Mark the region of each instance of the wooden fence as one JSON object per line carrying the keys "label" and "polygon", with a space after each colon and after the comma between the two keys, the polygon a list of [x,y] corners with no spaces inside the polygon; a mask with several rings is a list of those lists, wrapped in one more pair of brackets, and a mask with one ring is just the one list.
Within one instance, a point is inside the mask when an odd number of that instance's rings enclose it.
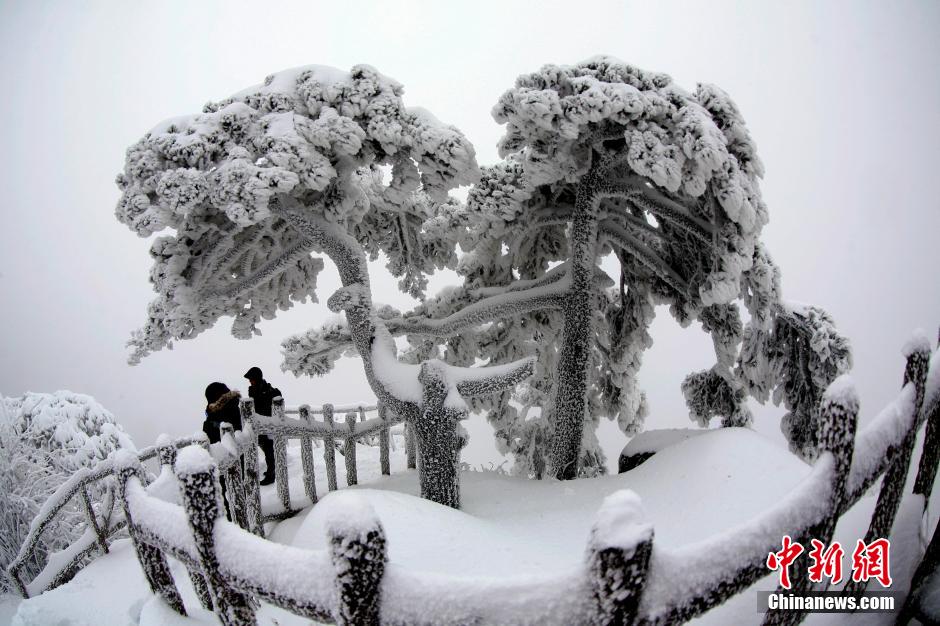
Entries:
{"label": "wooden fence", "polygon": [[[257,601],[264,601],[307,618],[339,624],[445,625],[470,624],[671,624],[687,621],[726,601],[767,575],[766,555],[777,550],[784,534],[804,543],[813,538],[829,543],[838,519],[881,478],[882,482],[865,541],[889,536],[900,502],[919,429],[928,423],[914,489],[928,501],[940,454],[940,390],[926,388],[930,351],[927,340],[911,344],[901,392],[867,427],[856,433],[858,401],[850,382],[841,378],[828,389],[820,405],[817,437],[820,453],[808,476],[790,493],[755,518],[699,543],[678,548],[655,546],[653,525],[640,516],[637,496],[626,491],[607,498],[597,515],[583,567],[535,579],[529,576],[495,582],[455,576],[410,572],[387,562],[387,544],[380,520],[351,494],[345,519],[328,525],[328,550],[316,551],[277,545],[263,539],[257,494],[256,431],[274,436],[282,459],[287,437],[299,437],[303,459],[310,458],[310,439],[323,438],[325,458],[338,438],[344,443],[348,467],[355,468],[354,440],[371,435],[387,438],[388,418],[335,424],[327,407],[322,408],[323,422],[312,421],[310,408],[300,408],[298,420],[284,419],[281,404],[271,419],[254,415],[249,401],[242,404],[244,431],[235,453],[217,462],[200,446],[163,445],[158,455],[168,472],[171,467],[180,485],[182,505],[155,498],[144,487],[139,457],[128,453],[115,458],[122,506],[130,535],[151,589],[183,615],[186,609],[166,562],[166,553],[183,562],[202,605],[215,611],[224,625],[254,624]],[[936,566],[940,550],[938,530],[916,575],[901,620],[924,615],[916,594]],[[805,615],[797,611],[770,611],[765,617],[765,624],[799,623]],[[804,563],[791,568],[795,594],[810,588]],[[228,479],[231,523],[222,517],[219,477]],[[279,478],[281,515],[291,511],[286,475]],[[315,502],[311,462],[304,461],[306,495]],[[858,596],[865,590],[864,583],[847,585],[842,594]],[[935,353],[931,367],[940,369],[940,359]],[[932,371],[934,385],[940,373]]]}
{"label": "wooden fence", "polygon": [[[346,481],[349,486],[357,483],[356,441],[378,438],[381,473],[390,474],[389,446],[390,428],[401,421],[386,412],[384,406],[360,404],[335,408],[330,403],[313,410],[307,405],[285,410],[282,398],[274,398],[272,418],[256,415],[251,399],[243,399],[240,406],[244,430],[235,433],[229,424],[222,424],[220,444],[210,444],[203,434],[171,440],[162,436],[157,444],[135,454],[140,464],[158,457],[165,468],[179,448],[197,444],[208,450],[216,461],[220,477],[229,485],[223,505],[229,517],[256,534],[263,536],[263,522],[287,518],[303,508],[291,505],[286,458],[287,443],[291,439],[300,439],[305,493],[310,503],[317,503],[312,441],[322,441],[329,491],[337,489],[336,470],[336,442],[341,443],[346,467]],[[127,526],[115,485],[111,484],[116,473],[112,460],[108,458],[94,467],[78,471],[52,495],[42,507],[17,555],[7,568],[7,575],[24,599],[55,587],[69,579],[94,553],[107,554],[112,540],[122,536]],[[24,570],[27,563],[38,554],[40,537],[51,529],[62,511],[74,502],[80,502],[86,518],[87,530],[65,549],[50,555],[43,570],[30,581],[24,580]],[[274,440],[276,457],[276,486],[280,507],[263,512],[260,501],[256,436],[251,433],[266,434]],[[405,426],[405,444],[408,468],[415,468],[414,441],[410,429]],[[105,496],[96,513],[88,491],[98,483],[105,483]],[[344,422],[334,423],[333,415],[344,415]],[[314,415],[323,415],[322,421],[314,419]],[[372,411],[378,417],[366,419]]]}

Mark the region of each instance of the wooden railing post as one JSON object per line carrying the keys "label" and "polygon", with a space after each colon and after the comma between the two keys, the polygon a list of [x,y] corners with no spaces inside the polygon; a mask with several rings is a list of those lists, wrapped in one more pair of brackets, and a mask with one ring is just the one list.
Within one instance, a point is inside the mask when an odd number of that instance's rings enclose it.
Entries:
{"label": "wooden railing post", "polygon": [[327,521],[327,532],[331,557],[334,568],[338,603],[333,616],[338,626],[379,626],[381,590],[380,586],[387,560],[386,541],[385,533],[372,507],[358,496],[346,493],[343,501],[348,502],[341,515]]}
{"label": "wooden railing post", "polygon": [[[851,378],[844,374],[831,383],[824,393],[820,402],[816,438],[820,458],[827,452],[832,455],[833,469],[827,515],[795,540],[809,549],[814,538],[827,546],[831,540],[837,523],[846,503],[846,492],[853,456],[859,406],[859,398]],[[809,579],[809,559],[801,558],[790,566],[791,589],[778,586],[777,593],[801,595],[811,590],[814,584]],[[803,610],[768,610],[763,621],[764,626],[801,623],[807,614]]]}
{"label": "wooden railing post", "polygon": [[[930,353],[929,341],[923,334],[910,339],[905,349],[906,363],[903,384],[913,383],[915,387],[914,419],[915,425],[908,431],[885,472],[870,524],[864,539],[866,545],[880,538],[887,538],[892,528],[903,493],[917,432],[917,419],[923,402],[926,376]],[[860,597],[867,585],[867,581],[857,581],[849,580],[843,591],[843,595]]]}
{"label": "wooden railing post", "polygon": [[[316,504],[318,500],[316,491],[314,461],[313,459],[312,438],[308,435],[303,435],[300,441],[305,493],[310,500],[311,504]],[[314,422],[309,405],[304,404],[299,407],[299,412],[300,420],[308,427],[313,427]]]}
{"label": "wooden railing post", "polygon": [[[227,502],[231,520],[243,528],[247,528],[246,515],[245,511],[246,505],[240,469],[240,458],[236,454],[236,459],[225,471],[225,482],[224,491]],[[220,427],[220,435],[223,442],[229,439],[237,451],[237,443],[234,436],[234,427],[229,422],[221,422]]]}
{"label": "wooden railing post", "polygon": [[250,445],[245,449],[244,460],[245,509],[249,531],[264,538],[263,518],[260,500],[260,490],[258,470],[257,436],[253,425],[254,411],[254,401],[250,398],[243,398],[240,402],[240,411],[243,431],[249,438]]}
{"label": "wooden railing post", "polygon": [[404,425],[405,448],[406,452],[406,465],[407,469],[416,469],[416,448],[413,428],[411,423],[406,421]]}
{"label": "wooden railing post", "polygon": [[167,434],[162,434],[157,437],[156,445],[161,468],[167,467],[171,472],[176,458],[177,450],[171,438]]}
{"label": "wooden railing post", "polygon": [[921,409],[925,412],[926,423],[923,447],[913,492],[924,496],[925,509],[931,495],[934,481],[940,461],[940,398],[935,397],[931,399],[930,405],[924,404]]}
{"label": "wooden railing post", "polygon": [[605,499],[599,511],[590,535],[587,560],[587,578],[594,606],[591,623],[597,625],[620,625],[634,623],[647,578],[654,534],[652,525],[645,521],[639,497],[635,493],[624,490],[616,492]]}
{"label": "wooden railing post", "polygon": [[358,481],[357,476],[356,453],[356,440],[354,436],[357,414],[356,412],[349,412],[346,416],[345,421],[349,434],[345,439],[344,444],[344,456],[346,472],[346,481],[348,486],[356,485]]}
{"label": "wooden railing post", "polygon": [[140,480],[143,474],[139,459],[133,452],[121,450],[113,457],[127,528],[138,559],[152,592],[159,595],[171,608],[181,615],[187,615],[182,599],[176,587],[165,556],[160,549],[145,543],[134,523],[127,496],[127,483],[132,477]]}
{"label": "wooden railing post", "polygon": [[[278,497],[285,512],[291,510],[288,478],[286,446],[287,442],[285,436],[281,435],[277,435],[274,439],[275,473],[276,488]],[[272,404],[272,417],[279,423],[283,423],[285,419],[284,406],[284,401],[282,397],[278,396],[273,399]]]}
{"label": "wooden railing post", "polygon": [[196,446],[189,446],[180,451],[175,466],[176,474],[181,487],[183,504],[192,531],[198,559],[210,591],[216,613],[224,626],[238,626],[255,624],[255,613],[250,599],[230,587],[223,578],[215,551],[214,529],[221,515],[221,502],[217,465],[208,453]]}
{"label": "wooden railing post", "polygon": [[95,534],[96,541],[102,554],[109,554],[109,549],[107,539],[99,524],[87,490],[87,486],[83,485],[81,488],[81,496],[84,510],[89,524]]}
{"label": "wooden railing post", "polygon": [[324,423],[328,430],[328,434],[324,438],[324,458],[326,467],[328,487],[329,491],[335,491],[337,487],[335,457],[335,440],[332,434],[334,425],[333,408],[332,404],[327,403],[323,405],[323,409]]}
{"label": "wooden railing post", "polygon": [[388,418],[386,405],[380,401],[378,404],[378,416],[386,425],[379,431],[380,460],[381,475],[390,475],[389,443],[390,433],[389,426],[387,425]]}

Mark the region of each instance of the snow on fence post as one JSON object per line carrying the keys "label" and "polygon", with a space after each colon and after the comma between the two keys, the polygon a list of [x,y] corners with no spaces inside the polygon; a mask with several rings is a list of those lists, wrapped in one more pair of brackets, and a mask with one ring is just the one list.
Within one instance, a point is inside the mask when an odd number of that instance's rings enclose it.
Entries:
{"label": "snow on fence post", "polygon": [[186,615],[182,599],[176,587],[165,556],[159,549],[146,543],[140,535],[132,517],[127,495],[127,483],[132,478],[142,479],[143,473],[142,467],[135,453],[125,450],[120,450],[113,457],[127,528],[138,559],[152,592],[159,595],[172,609],[181,615]]}
{"label": "snow on fence post", "polygon": [[[247,528],[245,509],[245,500],[240,471],[240,456],[236,454],[235,461],[229,465],[225,471],[224,482],[224,494],[228,504],[229,516],[231,520],[243,528]],[[229,442],[233,449],[237,450],[238,446],[234,436],[234,428],[232,424],[223,421],[220,425],[220,436],[222,442]]]}
{"label": "snow on fence post", "polygon": [[[846,491],[853,457],[859,407],[859,398],[851,377],[847,375],[841,375],[829,385],[820,401],[816,438],[819,455],[829,452],[833,458],[833,468],[827,516],[807,528],[795,540],[808,547],[814,539],[828,545],[831,540],[837,523],[846,503]],[[803,595],[814,587],[809,578],[809,560],[800,558],[790,566],[790,577],[793,582],[790,589],[778,586],[777,593]],[[763,625],[800,624],[807,612],[799,610],[768,610]]]}
{"label": "snow on fence post", "polygon": [[328,433],[324,438],[324,458],[326,467],[328,487],[329,491],[335,491],[337,487],[335,457],[335,440],[333,434],[334,423],[333,414],[334,406],[328,403],[323,405],[322,409],[325,423]]}
{"label": "snow on fence post", "polygon": [[[290,511],[291,509],[288,479],[286,445],[286,437],[282,435],[278,435],[274,439],[275,473],[276,490],[284,511]],[[283,397],[278,396],[273,399],[272,404],[272,414],[275,420],[279,423],[283,423],[285,419],[284,404]]]}
{"label": "snow on fence post", "polygon": [[161,467],[168,467],[171,471],[176,458],[177,450],[171,438],[165,434],[160,434],[156,441],[156,446]]}
{"label": "snow on fence post", "polygon": [[[903,382],[904,387],[909,383],[915,384],[914,424],[909,430],[896,450],[885,472],[875,508],[864,542],[868,544],[877,539],[889,536],[901,501],[910,463],[919,423],[917,419],[923,403],[926,377],[930,356],[930,343],[923,331],[917,331],[905,346],[904,353],[907,358]],[[867,586],[867,581],[859,581],[849,580],[843,591],[843,595],[859,598]]]}
{"label": "snow on fence post", "polygon": [[258,472],[257,442],[253,425],[254,409],[254,401],[250,398],[244,398],[239,401],[243,432],[249,437],[249,444],[246,448],[244,455],[245,510],[249,531],[264,538],[263,520],[260,499],[260,490]]}
{"label": "snow on fence post", "polygon": [[346,481],[348,486],[357,485],[356,447],[356,440],[354,436],[357,414],[356,412],[350,412],[346,414],[345,422],[350,435],[345,438],[344,445],[344,455],[346,471]]}
{"label": "snow on fence post", "polygon": [[82,485],[80,493],[83,505],[89,525],[93,531],[102,554],[109,554],[109,549],[107,539],[98,522],[86,485]]}
{"label": "snow on fence post", "polygon": [[413,425],[409,422],[405,422],[404,429],[407,469],[416,469],[416,450]]}
{"label": "snow on fence post", "polygon": [[[304,434],[300,440],[304,484],[305,492],[312,504],[316,504],[318,500],[316,491],[314,462],[313,458],[312,439],[309,434]],[[312,429],[314,422],[309,405],[305,404],[299,407],[299,414],[301,422],[307,427]]]}
{"label": "snow on fence post", "polygon": [[380,430],[379,437],[381,475],[390,475],[389,444],[390,431],[387,422],[387,407],[379,400],[378,407],[378,417],[387,424]]}
{"label": "snow on fence post", "polygon": [[198,560],[211,594],[216,613],[224,626],[238,626],[256,623],[254,610],[251,599],[228,586],[221,574],[215,550],[214,529],[221,516],[221,500],[217,465],[208,453],[196,446],[188,446],[180,451],[175,466],[176,475],[181,487],[182,499],[194,540]]}
{"label": "snow on fence post", "polygon": [[343,506],[326,522],[330,553],[335,575],[334,581],[337,600],[333,616],[338,626],[379,626],[381,590],[380,586],[387,560],[386,539],[384,530],[372,507],[356,493],[342,492]]}
{"label": "snow on fence post", "polygon": [[842,375],[830,384],[824,393],[820,405],[820,417],[816,439],[820,453],[827,452],[832,453],[834,463],[831,492],[829,506],[830,515],[815,528],[816,538],[828,543],[846,504],[847,488],[853,457],[858,415],[860,403],[857,391],[851,378],[847,375]]}
{"label": "snow on fence post", "polygon": [[635,620],[647,578],[654,534],[652,525],[646,521],[640,499],[633,491],[621,490],[605,498],[592,528],[589,540],[587,559],[587,578],[594,605],[591,623],[596,625],[631,624]]}
{"label": "snow on fence post", "polygon": [[427,361],[422,364],[419,376],[423,391],[421,418],[415,424],[415,437],[420,456],[419,475],[421,497],[456,509],[460,509],[457,422],[467,411],[444,406],[448,392],[445,372],[440,361]]}

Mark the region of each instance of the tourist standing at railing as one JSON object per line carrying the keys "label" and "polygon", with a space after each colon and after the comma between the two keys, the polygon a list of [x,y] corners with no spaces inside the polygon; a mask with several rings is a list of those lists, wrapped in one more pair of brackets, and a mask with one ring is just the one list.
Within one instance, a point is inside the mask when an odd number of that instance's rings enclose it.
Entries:
{"label": "tourist standing at railing", "polygon": [[[249,397],[253,399],[256,413],[265,416],[272,416],[273,399],[279,396],[283,397],[280,390],[274,387],[263,378],[262,370],[256,366],[249,369],[244,377],[250,381]],[[263,478],[260,482],[261,485],[271,485],[275,479],[275,457],[273,440],[268,435],[260,435],[257,442],[261,448],[265,458],[266,470]]]}
{"label": "tourist standing at railing", "polygon": [[216,443],[220,441],[220,426],[223,421],[232,424],[234,430],[241,430],[242,426],[239,405],[240,393],[236,390],[231,390],[222,382],[213,382],[206,388],[205,393],[207,402],[206,411],[206,418],[203,424],[203,430],[209,438],[210,443]]}
{"label": "tourist standing at railing", "polygon": [[[231,390],[222,382],[213,382],[206,388],[205,393],[207,402],[206,411],[206,419],[203,424],[203,430],[206,434],[210,443],[218,443],[221,439],[221,424],[225,422],[231,424],[234,430],[241,431],[242,425],[239,404],[240,392],[236,390]],[[223,499],[226,503],[225,510],[226,517],[230,519],[227,498],[226,480],[220,476],[220,483]]]}

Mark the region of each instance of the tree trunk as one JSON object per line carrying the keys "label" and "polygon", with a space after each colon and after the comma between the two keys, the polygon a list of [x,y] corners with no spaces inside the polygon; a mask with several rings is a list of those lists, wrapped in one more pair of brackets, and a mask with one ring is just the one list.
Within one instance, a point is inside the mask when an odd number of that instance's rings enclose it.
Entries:
{"label": "tree trunk", "polygon": [[553,404],[553,433],[551,451],[552,472],[559,479],[566,480],[576,478],[586,409],[587,369],[591,355],[592,329],[592,300],[598,230],[598,219],[594,197],[594,177],[588,174],[579,185],[571,229],[571,288],[563,306],[564,326],[561,351],[555,375],[555,394]]}
{"label": "tree trunk", "polygon": [[423,404],[421,417],[413,423],[414,432],[419,454],[418,459],[419,482],[422,497],[456,509],[460,509],[459,482],[459,448],[457,423],[462,412],[443,406],[448,391],[442,373],[435,367],[435,362],[425,362],[422,367],[420,377],[423,387]]}

